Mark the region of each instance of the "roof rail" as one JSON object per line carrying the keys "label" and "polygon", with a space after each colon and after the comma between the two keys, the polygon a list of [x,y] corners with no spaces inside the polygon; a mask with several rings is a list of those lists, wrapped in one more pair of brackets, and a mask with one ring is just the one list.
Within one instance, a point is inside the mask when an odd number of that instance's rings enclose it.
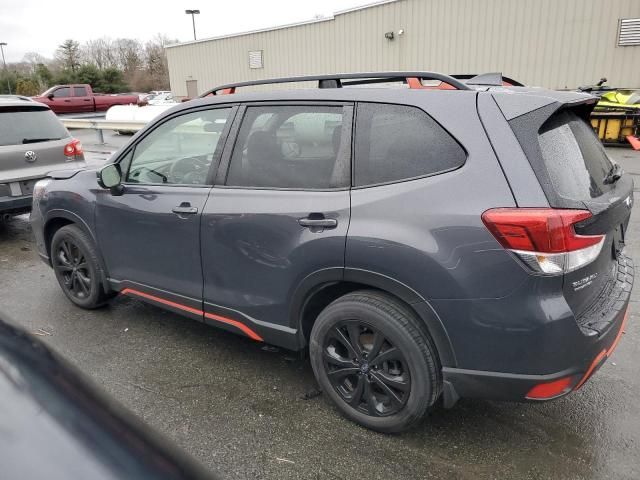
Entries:
{"label": "roof rail", "polygon": [[318,81],[318,88],[341,88],[343,85],[348,86],[378,83],[383,83],[391,81],[402,81],[408,84],[410,79],[427,80],[438,80],[451,86],[458,90],[471,90],[471,88],[452,76],[435,72],[415,71],[410,72],[402,71],[393,71],[389,72],[375,72],[353,73],[288,77],[249,81],[228,84],[216,87],[205,92],[199,97],[205,97],[211,95],[217,95],[219,91],[226,94],[235,93],[236,88],[250,86],[311,81]]}

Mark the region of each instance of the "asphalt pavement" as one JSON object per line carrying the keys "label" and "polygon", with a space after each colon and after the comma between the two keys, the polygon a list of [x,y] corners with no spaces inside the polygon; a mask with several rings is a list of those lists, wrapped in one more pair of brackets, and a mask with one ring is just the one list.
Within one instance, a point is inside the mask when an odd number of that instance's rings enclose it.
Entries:
{"label": "asphalt pavement", "polygon": [[[38,258],[26,215],[0,227],[0,309],[74,363],[110,395],[211,469],[230,479],[556,479],[640,479],[640,377],[637,364],[640,357],[640,305],[639,282],[634,286],[628,326],[615,354],[581,390],[563,399],[544,404],[517,404],[463,399],[450,411],[437,406],[417,428],[400,436],[374,433],[343,419],[317,390],[309,363],[290,352],[275,349],[127,298],[117,298],[109,307],[87,312],[73,306],[62,293],[51,270]],[[623,148],[609,151],[640,184],[640,153]],[[627,242],[632,256],[640,262],[640,207],[634,209]],[[107,157],[90,161],[95,164],[105,161]]]}

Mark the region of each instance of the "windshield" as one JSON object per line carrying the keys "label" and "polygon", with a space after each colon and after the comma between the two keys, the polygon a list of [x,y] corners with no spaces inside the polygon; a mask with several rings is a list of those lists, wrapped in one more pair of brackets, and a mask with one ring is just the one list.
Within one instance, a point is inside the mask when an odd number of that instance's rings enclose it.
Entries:
{"label": "windshield", "polygon": [[34,107],[21,107],[0,108],[0,146],[25,144],[40,141],[56,140],[69,137],[67,130],[49,109]]}
{"label": "windshield", "polygon": [[57,86],[54,86],[46,90],[38,96],[44,97],[53,92],[56,87]]}

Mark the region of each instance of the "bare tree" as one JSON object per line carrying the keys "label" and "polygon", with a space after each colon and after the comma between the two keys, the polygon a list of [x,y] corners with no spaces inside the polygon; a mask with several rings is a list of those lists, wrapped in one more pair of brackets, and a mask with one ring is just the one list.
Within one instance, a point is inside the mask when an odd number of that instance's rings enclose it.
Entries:
{"label": "bare tree", "polygon": [[139,41],[134,39],[121,38],[114,41],[113,44],[118,67],[123,70],[125,74],[136,71],[144,66],[143,55],[143,49],[142,45]]}
{"label": "bare tree", "polygon": [[81,60],[80,44],[76,41],[71,39],[67,39],[59,46],[55,54],[56,58],[64,68],[69,70],[74,71],[80,66]]}
{"label": "bare tree", "polygon": [[38,65],[42,64],[46,64],[48,62],[46,58],[42,55],[36,52],[27,52],[23,57],[23,63],[30,65],[31,73],[35,73]]}
{"label": "bare tree", "polygon": [[91,63],[101,70],[106,68],[117,67],[117,56],[115,51],[115,47],[112,40],[106,36],[98,39],[87,41],[83,48],[83,58],[86,63]]}
{"label": "bare tree", "polygon": [[169,84],[168,65],[166,57],[165,46],[176,41],[170,40],[166,35],[158,34],[145,44],[146,68],[154,83],[158,89],[169,89]]}
{"label": "bare tree", "polygon": [[[40,89],[55,82],[60,83],[69,83],[82,78],[84,82],[98,83],[96,79],[90,80],[91,75],[103,77],[117,69],[128,87],[136,91],[148,91],[154,89],[169,89],[168,67],[166,57],[165,46],[178,41],[169,39],[166,35],[158,34],[146,42],[135,39],[102,37],[85,42],[81,47],[77,41],[70,39],[66,40],[58,47],[54,59],[49,60],[34,52],[27,53],[22,62],[14,64],[14,71],[24,77],[30,77]],[[25,84],[25,89],[29,86]]]}

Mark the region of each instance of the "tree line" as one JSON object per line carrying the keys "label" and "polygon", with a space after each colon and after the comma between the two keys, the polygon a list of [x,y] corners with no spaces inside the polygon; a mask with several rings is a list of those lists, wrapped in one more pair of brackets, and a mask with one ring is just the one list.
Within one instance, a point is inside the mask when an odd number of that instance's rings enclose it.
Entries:
{"label": "tree line", "polygon": [[165,48],[166,44],[178,42],[169,39],[164,35],[159,34],[145,43],[136,39],[122,38],[114,39],[106,37],[88,41],[83,44],[73,39],[65,40],[57,49],[53,58],[49,59],[35,52],[27,53],[21,62],[7,64],[7,69],[0,70],[0,94],[9,93],[9,85],[12,93],[30,96],[37,95],[53,85],[75,83],[89,83],[96,92],[109,93],[119,93],[129,91],[144,92],[169,89],[169,79]]}

